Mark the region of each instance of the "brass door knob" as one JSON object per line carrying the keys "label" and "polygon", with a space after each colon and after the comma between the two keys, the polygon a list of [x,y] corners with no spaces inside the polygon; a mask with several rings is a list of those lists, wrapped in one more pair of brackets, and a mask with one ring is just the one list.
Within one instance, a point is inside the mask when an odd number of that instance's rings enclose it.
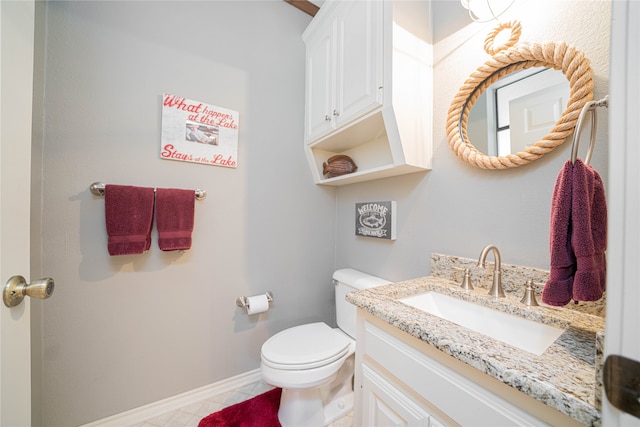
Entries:
{"label": "brass door knob", "polygon": [[5,284],[3,288],[3,298],[4,304],[8,307],[13,307],[19,305],[23,300],[25,296],[29,296],[33,298],[46,299],[50,297],[53,293],[55,285],[53,278],[46,278],[40,279],[28,284],[24,277],[18,275],[10,278]]}

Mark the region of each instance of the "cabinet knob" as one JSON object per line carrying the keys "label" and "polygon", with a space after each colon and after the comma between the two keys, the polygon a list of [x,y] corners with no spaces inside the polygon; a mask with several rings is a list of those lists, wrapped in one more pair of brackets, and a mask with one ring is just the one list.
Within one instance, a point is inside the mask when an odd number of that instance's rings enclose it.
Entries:
{"label": "cabinet knob", "polygon": [[333,112],[333,116],[336,117],[337,117],[341,114],[336,110],[334,108]]}
{"label": "cabinet knob", "polygon": [[324,120],[328,122],[331,121],[331,117],[329,115],[325,115],[325,116]]}

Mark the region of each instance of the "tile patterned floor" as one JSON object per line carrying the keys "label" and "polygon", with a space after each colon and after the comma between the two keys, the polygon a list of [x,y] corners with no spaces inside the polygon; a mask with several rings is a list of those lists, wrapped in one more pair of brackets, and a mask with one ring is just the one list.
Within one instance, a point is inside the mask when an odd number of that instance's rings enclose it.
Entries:
{"label": "tile patterned floor", "polygon": [[[196,427],[201,419],[212,413],[220,410],[224,408],[256,396],[273,388],[273,387],[259,380],[258,382],[245,386],[236,390],[220,394],[214,397],[179,409],[174,411],[158,415],[141,423],[137,423],[127,427]],[[332,424],[328,427],[352,427],[352,415],[348,415]]]}

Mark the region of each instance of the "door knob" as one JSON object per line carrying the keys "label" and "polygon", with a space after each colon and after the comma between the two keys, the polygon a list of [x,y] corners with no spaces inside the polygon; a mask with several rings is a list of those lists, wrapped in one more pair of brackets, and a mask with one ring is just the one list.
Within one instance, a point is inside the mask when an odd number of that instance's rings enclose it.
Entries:
{"label": "door knob", "polygon": [[23,300],[25,296],[29,296],[33,298],[46,299],[50,297],[53,293],[55,285],[53,278],[46,278],[40,279],[28,284],[24,277],[18,275],[10,278],[5,284],[3,288],[3,298],[4,304],[8,307],[13,307],[19,305]]}

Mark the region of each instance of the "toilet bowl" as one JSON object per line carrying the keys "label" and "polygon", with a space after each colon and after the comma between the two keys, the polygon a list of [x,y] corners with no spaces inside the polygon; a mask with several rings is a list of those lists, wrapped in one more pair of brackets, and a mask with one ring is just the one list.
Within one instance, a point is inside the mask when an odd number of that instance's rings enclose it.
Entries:
{"label": "toilet bowl", "polygon": [[351,269],[340,269],[333,274],[336,296],[336,315],[339,328],[333,328],[322,322],[300,325],[281,331],[270,338],[263,344],[261,354],[261,371],[263,379],[269,384],[282,388],[282,392],[278,416],[280,422],[283,427],[319,427],[327,425],[349,413],[353,407],[353,379],[356,347],[355,334],[356,308],[345,300],[346,292],[387,284],[391,282]]}

